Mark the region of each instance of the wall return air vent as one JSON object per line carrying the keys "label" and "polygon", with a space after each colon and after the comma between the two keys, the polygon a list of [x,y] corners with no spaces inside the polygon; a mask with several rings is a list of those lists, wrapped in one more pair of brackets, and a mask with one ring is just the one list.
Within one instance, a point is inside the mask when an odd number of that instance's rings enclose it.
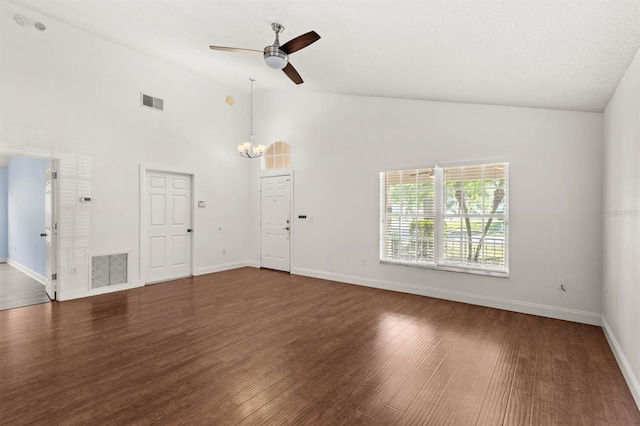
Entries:
{"label": "wall return air vent", "polygon": [[141,93],[141,106],[151,108],[156,110],[163,111],[164,107],[163,108],[164,103],[163,99],[157,98],[147,94]]}
{"label": "wall return air vent", "polygon": [[124,284],[128,283],[128,253],[120,253],[122,254],[103,255],[90,257],[91,284],[91,288],[97,288],[120,284]]}

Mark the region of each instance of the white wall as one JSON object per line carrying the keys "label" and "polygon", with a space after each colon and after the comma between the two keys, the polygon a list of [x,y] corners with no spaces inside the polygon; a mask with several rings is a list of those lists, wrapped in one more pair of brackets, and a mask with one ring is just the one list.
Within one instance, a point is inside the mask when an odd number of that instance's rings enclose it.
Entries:
{"label": "white wall", "polygon": [[[246,220],[248,203],[246,192],[251,164],[237,156],[236,144],[247,137],[248,97],[178,68],[2,1],[0,5],[0,153],[60,158],[60,183],[61,187],[59,297],[66,299],[88,295],[87,256],[89,252],[112,252],[130,248],[133,285],[139,285],[139,167],[141,163],[189,170],[195,172],[197,188],[194,201],[207,200],[207,208],[195,209],[195,273],[201,273],[245,265],[248,258]],[[165,112],[158,112],[141,108],[139,98],[141,90],[165,100]],[[15,23],[13,17],[16,12],[47,23],[47,31],[43,33]],[[95,201],[87,206],[77,202],[80,195],[91,195]],[[224,103],[227,95],[236,97],[236,104],[232,107]],[[70,275],[72,265],[78,268],[77,275]]]}
{"label": "white wall", "polygon": [[640,233],[640,54],[638,53],[625,75],[605,111],[604,118],[605,140],[605,160],[604,233],[604,250],[603,321],[612,347],[637,403],[640,408],[640,247],[638,240]]}
{"label": "white wall", "polygon": [[[299,93],[256,91],[256,138],[262,143],[283,139],[293,146],[295,213],[315,216],[314,224],[294,220],[293,272],[588,322],[598,322],[600,309],[602,163],[602,114]],[[132,249],[133,277],[138,278],[139,243],[138,164],[157,164],[196,171],[198,189],[195,198],[208,200],[207,209],[196,209],[196,273],[203,273],[258,261],[259,163],[240,159],[234,151],[235,143],[246,138],[247,97],[172,66],[1,1],[0,20],[0,151],[60,158],[62,195],[61,216],[61,298],[87,296],[87,252]],[[507,279],[378,264],[378,172],[385,169],[446,162],[497,158],[511,160],[510,204],[511,210],[511,276]],[[47,21],[46,33],[18,26],[12,19],[16,12]],[[165,99],[165,113],[139,108],[140,90]],[[567,279],[569,291],[563,294],[557,290],[557,278]],[[79,205],[79,195],[91,195],[95,201],[90,205]],[[236,107],[229,107],[224,101],[226,94],[236,97]],[[78,276],[69,275],[71,266],[78,266]],[[252,217],[252,227],[244,226],[245,220]]]}
{"label": "white wall", "polygon": [[[257,114],[256,135],[264,141],[284,140],[292,146],[292,166],[294,170],[293,273],[440,297],[596,324],[600,322],[602,190],[602,114],[505,107],[300,93],[260,91],[256,93]],[[448,162],[507,158],[510,164],[510,278],[499,278],[398,266],[379,263],[379,171]],[[558,277],[567,280],[569,292],[562,293],[557,288]],[[298,214],[314,215],[314,223],[297,219]],[[258,210],[259,196],[256,190],[253,197],[254,210]],[[254,241],[253,259],[258,259],[258,241]],[[254,216],[254,227],[258,229],[258,219]]]}

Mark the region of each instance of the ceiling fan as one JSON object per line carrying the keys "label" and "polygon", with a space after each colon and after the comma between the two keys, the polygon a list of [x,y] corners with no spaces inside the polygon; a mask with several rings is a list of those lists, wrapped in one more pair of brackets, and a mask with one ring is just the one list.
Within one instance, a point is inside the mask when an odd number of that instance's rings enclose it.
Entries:
{"label": "ceiling fan", "polygon": [[275,40],[273,44],[265,47],[264,50],[260,50],[237,48],[217,46],[208,46],[213,50],[258,54],[262,54],[268,66],[275,69],[282,69],[285,74],[296,84],[301,84],[303,81],[299,74],[289,61],[289,55],[308,46],[321,38],[314,30],[302,35],[301,35],[287,42],[281,46],[279,40],[279,35],[284,29],[283,25],[276,23],[271,24],[272,29],[275,33]]}

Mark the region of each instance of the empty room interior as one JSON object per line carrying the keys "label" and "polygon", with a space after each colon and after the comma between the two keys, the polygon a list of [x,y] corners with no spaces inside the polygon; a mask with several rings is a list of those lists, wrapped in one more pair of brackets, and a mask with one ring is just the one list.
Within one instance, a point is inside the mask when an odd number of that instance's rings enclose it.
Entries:
{"label": "empty room interior", "polygon": [[193,424],[640,425],[640,2],[632,0],[593,1],[288,1],[0,0],[0,424]]}

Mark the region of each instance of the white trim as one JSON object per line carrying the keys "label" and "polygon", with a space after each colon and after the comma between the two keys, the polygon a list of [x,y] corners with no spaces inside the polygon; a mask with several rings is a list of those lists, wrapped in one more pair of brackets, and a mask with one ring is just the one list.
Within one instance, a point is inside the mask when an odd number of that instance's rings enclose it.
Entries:
{"label": "white trim", "polygon": [[466,160],[460,161],[440,162],[436,162],[435,167],[439,167],[443,168],[446,167],[452,167],[474,165],[483,164],[506,163],[510,163],[510,157],[492,157],[490,158],[480,159]]}
{"label": "white trim", "polygon": [[293,177],[293,170],[291,169],[273,169],[273,173],[268,173],[268,171],[263,171],[267,173],[262,173],[260,177],[261,178],[267,178],[283,176],[288,176]]}
{"label": "white trim", "polygon": [[194,170],[162,165],[145,163],[141,163],[139,171],[139,225],[140,229],[139,238],[139,281],[145,283],[147,279],[147,272],[144,268],[145,256],[149,254],[143,249],[147,230],[145,226],[146,221],[145,217],[146,199],[146,176],[149,171],[186,175],[190,177],[191,199],[190,211],[191,213],[191,223],[190,228],[194,230],[191,237],[191,248],[190,271],[191,276],[195,276],[195,266],[196,252],[195,235],[197,231],[196,216],[197,205],[196,190],[196,174]]}
{"label": "white trim", "polygon": [[295,223],[294,208],[295,199],[294,194],[294,188],[295,182],[294,175],[294,171],[290,169],[289,174],[291,180],[289,197],[290,207],[290,221],[289,225],[290,229],[289,238],[289,274],[293,267],[295,259],[294,236],[296,231],[294,223]]}
{"label": "white trim", "polygon": [[[437,164],[433,166],[423,166],[413,169],[409,168],[393,170],[391,172],[415,172],[416,180],[421,170],[428,169],[433,170],[434,190],[434,216],[424,214],[420,217],[425,219],[432,218],[434,223],[434,230],[433,243],[434,257],[432,263],[422,262],[415,262],[387,257],[388,244],[387,225],[389,219],[400,219],[415,217],[416,211],[414,215],[399,213],[387,213],[387,174],[391,171],[384,171],[379,173],[380,213],[379,260],[381,264],[392,264],[454,272],[509,278],[509,242],[510,238],[509,225],[509,202],[510,196],[509,169],[511,163],[504,161],[485,162],[468,161],[449,164]],[[444,230],[446,226],[445,219],[462,217],[484,219],[488,217],[495,217],[499,219],[502,215],[505,224],[504,251],[504,268],[494,268],[483,263],[477,266],[460,262],[447,262],[444,258],[445,247]],[[482,166],[482,181],[485,182],[485,167],[490,165],[502,165],[505,169],[505,186],[504,213],[498,214],[494,213],[488,214],[484,212],[476,214],[462,213],[453,214],[445,213],[445,179],[444,174],[447,168],[455,167],[476,166]],[[461,178],[464,182],[464,168]]]}
{"label": "white trim", "polygon": [[7,148],[0,146],[0,155],[3,155],[11,157],[23,157],[40,159],[47,160],[59,160],[61,156],[55,154],[51,151],[45,151],[37,149],[19,149]]}
{"label": "white trim", "polygon": [[73,291],[64,293],[62,298],[58,298],[59,301],[65,301],[95,296],[98,295],[110,293],[137,288],[145,286],[140,280],[134,280],[127,284],[123,284],[108,286],[92,289],[88,292],[86,290],[78,289],[74,289]]}
{"label": "white trim", "polygon": [[266,178],[283,177],[290,177],[289,196],[290,209],[289,230],[289,267],[287,272],[291,273],[294,263],[294,236],[295,230],[294,221],[294,173],[292,169],[276,169],[278,173],[271,174],[267,173],[260,176],[260,182],[259,197],[260,201],[259,212],[259,232],[260,236],[259,245],[260,249],[259,254],[258,267],[261,267],[262,253],[262,184],[262,179]]}
{"label": "white trim", "polygon": [[10,258],[6,259],[7,264],[19,270],[28,276],[42,284],[45,287],[47,283],[47,278],[44,276],[34,271],[14,260]]}
{"label": "white trim", "polygon": [[631,367],[624,353],[607,321],[605,316],[603,314],[601,318],[603,331],[611,349],[622,372],[624,377],[638,408],[640,409],[640,382],[635,376]]}
{"label": "white trim", "polygon": [[419,295],[466,303],[500,309],[534,315],[594,325],[600,325],[601,321],[599,313],[584,311],[507,299],[493,297],[464,292],[436,288],[396,282],[378,280],[369,278],[301,268],[294,268],[291,273],[294,274],[335,281],[394,291]]}
{"label": "white trim", "polygon": [[[51,250],[47,250],[45,261],[45,268],[48,269],[45,273],[57,274],[59,278],[55,282],[13,261],[16,268],[21,269],[17,265],[27,269],[22,271],[45,286],[45,290],[50,298],[47,286],[53,286],[52,293],[56,301],[58,298],[58,294],[61,290],[59,255],[59,229],[55,228],[52,240]],[[38,149],[24,148],[17,149],[0,146],[0,155],[12,157],[22,157],[49,160],[49,169],[53,172],[59,172],[59,162],[63,154]],[[60,198],[60,184],[61,176],[59,175],[52,183],[52,192],[51,207],[52,221],[55,227],[58,224],[60,216],[59,212]],[[10,258],[3,258],[2,262],[10,264]],[[29,142],[34,137],[30,136],[25,138],[25,142]]]}
{"label": "white trim", "polygon": [[51,229],[48,230],[51,234],[50,240],[51,244],[46,246],[45,274],[47,279],[45,286],[45,290],[48,297],[52,300],[57,300],[57,296],[60,279],[54,280],[50,279],[54,274],[59,275],[58,250],[59,231],[58,227],[60,203],[59,198],[60,189],[59,160],[52,158],[49,162],[49,166],[47,171],[46,182],[50,182],[51,197],[50,202],[50,206],[45,206],[45,217],[46,215],[46,209],[50,208]]}
{"label": "white trim", "polygon": [[238,261],[240,262],[235,262],[223,264],[197,268],[194,276],[198,276],[230,270],[246,267],[260,268],[259,263],[255,261]]}
{"label": "white trim", "polygon": [[387,172],[402,171],[406,170],[427,169],[434,169],[437,167],[437,163],[432,163],[428,164],[426,163],[422,163],[418,165],[408,165],[396,166],[384,167],[379,169],[380,174],[383,174]]}
{"label": "white trim", "polygon": [[502,278],[509,278],[509,270],[495,270],[487,268],[477,268],[444,264],[426,263],[418,263],[420,262],[409,263],[404,261],[396,260],[382,259],[378,261],[381,264],[387,264],[399,266],[412,267],[426,269],[440,270],[445,271],[465,273],[478,275],[491,276]]}
{"label": "white trim", "polygon": [[165,165],[146,163],[141,163],[140,166],[141,170],[146,171],[155,171],[169,173],[189,175],[195,176],[195,171],[192,169],[176,167]]}
{"label": "white trim", "polygon": [[169,278],[167,279],[162,279],[155,281],[150,281],[145,283],[145,285],[149,285],[165,283],[171,282],[193,277],[193,274],[189,275],[187,275]]}
{"label": "white trim", "polygon": [[293,169],[291,168],[283,168],[279,169],[261,169],[261,171],[260,178],[265,177],[284,176],[288,175],[293,174]]}

